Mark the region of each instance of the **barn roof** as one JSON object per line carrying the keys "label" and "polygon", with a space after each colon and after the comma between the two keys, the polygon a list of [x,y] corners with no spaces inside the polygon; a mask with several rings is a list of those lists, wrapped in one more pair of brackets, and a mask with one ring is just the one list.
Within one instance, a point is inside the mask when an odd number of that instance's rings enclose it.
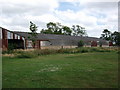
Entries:
{"label": "barn roof", "polygon": [[[72,45],[76,44],[75,45],[79,42],[78,41],[82,40],[87,43],[91,41],[99,41],[103,43],[103,44],[107,44],[106,41],[107,40],[103,40],[99,38],[91,37],[85,37],[77,36],[63,35],[49,34],[44,34],[38,33],[37,38],[37,40],[48,40],[55,44],[56,45],[60,45],[58,44],[64,43],[65,44],[66,42],[66,45],[72,44]],[[30,39],[28,37],[31,35],[27,33],[29,32],[15,32],[17,31],[13,32],[27,39]]]}

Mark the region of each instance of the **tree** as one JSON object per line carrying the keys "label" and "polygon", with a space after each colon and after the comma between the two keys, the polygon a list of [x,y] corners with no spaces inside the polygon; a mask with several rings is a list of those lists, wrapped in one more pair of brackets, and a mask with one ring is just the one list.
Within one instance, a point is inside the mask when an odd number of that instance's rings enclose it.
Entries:
{"label": "tree", "polygon": [[35,48],[35,44],[37,40],[37,29],[38,31],[37,27],[38,28],[35,24],[30,21],[30,28],[29,28],[31,32],[29,33],[27,34],[29,34],[28,38],[32,41],[32,45],[34,49]]}
{"label": "tree", "polygon": [[87,34],[85,28],[78,25],[73,25],[71,29],[70,27],[63,25],[60,24],[62,23],[56,22],[58,23],[51,22],[47,23],[46,27],[47,25],[47,29],[43,29],[42,28],[41,33],[50,34],[57,34],[68,35],[72,35],[73,34],[75,36],[87,36]]}
{"label": "tree", "polygon": [[48,23],[47,23],[46,27],[47,25],[47,29],[44,30],[43,28],[41,31],[41,33],[50,34],[62,34],[62,25],[61,24],[57,22],[58,23],[50,22]]}
{"label": "tree", "polygon": [[101,38],[108,41],[114,42],[116,46],[120,46],[120,32],[115,31],[114,33],[110,32],[108,29],[104,29],[103,33],[102,33],[100,38]]}
{"label": "tree", "polygon": [[81,39],[78,43],[78,47],[83,47],[84,45],[84,43]]}
{"label": "tree", "polygon": [[63,26],[62,31],[63,29],[63,34],[66,35],[71,35],[72,31],[70,28],[71,27],[65,26]]}
{"label": "tree", "polygon": [[52,30],[50,29],[43,29],[42,28],[41,33],[48,34],[53,34]]}
{"label": "tree", "polygon": [[68,26],[64,26],[60,24],[62,23],[57,22],[57,23],[56,23],[51,22],[47,23],[46,27],[47,25],[47,29],[43,29],[42,28],[41,33],[50,34],[58,34],[71,35],[72,31]]}
{"label": "tree", "polygon": [[114,43],[115,41],[115,45],[120,46],[120,32],[115,31],[115,32],[111,34],[112,40]]}
{"label": "tree", "polygon": [[72,28],[74,37],[75,36],[87,36],[87,34],[84,27],[82,27],[78,25],[73,25]]}
{"label": "tree", "polygon": [[108,29],[104,29],[103,33],[102,31],[103,35],[102,33],[100,38],[105,39],[103,40],[111,41],[112,40],[111,35],[111,33]]}

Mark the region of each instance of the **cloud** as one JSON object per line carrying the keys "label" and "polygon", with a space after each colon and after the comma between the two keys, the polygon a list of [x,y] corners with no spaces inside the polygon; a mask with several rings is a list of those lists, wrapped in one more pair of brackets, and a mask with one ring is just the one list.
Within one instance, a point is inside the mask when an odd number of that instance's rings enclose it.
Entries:
{"label": "cloud", "polygon": [[[43,28],[46,28],[46,23],[51,22],[49,21],[55,22],[59,22],[65,25],[71,26],[75,24],[78,24],[86,28],[88,35],[91,36],[99,37],[100,35],[100,34],[104,28],[107,28],[113,32],[113,31],[117,30],[118,26],[118,4],[117,2],[118,0],[109,0],[109,2],[103,2],[106,0],[99,1],[89,0],[19,0],[21,1],[15,0],[1,0],[0,3],[1,3],[0,8],[1,8],[0,13],[1,14],[0,17],[1,23],[0,21],[0,26],[7,28],[11,30],[29,31],[29,21],[33,21],[38,26],[39,31],[38,32]],[[64,5],[60,2],[66,2]]]}
{"label": "cloud", "polygon": [[[25,30],[25,28],[27,29],[29,22],[30,21],[38,22],[38,21],[39,20],[40,25],[41,24],[43,23],[40,23],[41,22],[45,22],[44,21],[42,21],[50,16],[50,18],[53,16],[47,14],[50,14],[54,11],[55,7],[56,9],[59,5],[58,2],[55,0],[34,0],[36,1],[32,0],[19,0],[21,1],[15,0],[2,0],[0,1],[1,5],[1,13],[0,17],[2,22],[1,25],[1,26],[14,30],[18,29],[18,26],[21,27],[24,27]],[[53,20],[55,19],[53,18],[52,18]],[[40,19],[37,18],[42,18]],[[45,15],[49,15],[47,16]],[[48,21],[50,21],[49,19]],[[24,28],[20,28],[22,29]]]}

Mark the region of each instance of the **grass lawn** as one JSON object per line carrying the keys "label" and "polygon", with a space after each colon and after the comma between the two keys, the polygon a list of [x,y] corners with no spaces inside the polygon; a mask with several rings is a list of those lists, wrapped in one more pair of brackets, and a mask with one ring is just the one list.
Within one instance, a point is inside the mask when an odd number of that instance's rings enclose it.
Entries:
{"label": "grass lawn", "polygon": [[18,58],[12,57],[14,58],[8,57],[3,56],[3,88],[111,88],[109,87],[113,88],[118,87],[118,54],[115,52],[95,52],[93,53],[89,53],[69,54],[60,54],[50,55],[40,56],[36,58]]}

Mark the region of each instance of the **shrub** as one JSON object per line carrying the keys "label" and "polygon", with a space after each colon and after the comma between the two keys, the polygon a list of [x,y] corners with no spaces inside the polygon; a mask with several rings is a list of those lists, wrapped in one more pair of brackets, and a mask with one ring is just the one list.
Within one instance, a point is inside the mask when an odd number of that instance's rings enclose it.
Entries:
{"label": "shrub", "polygon": [[80,48],[80,53],[85,53],[90,51],[86,48]]}
{"label": "shrub", "polygon": [[28,52],[27,50],[27,52],[23,51],[24,52],[19,54],[15,57],[22,58],[33,58],[38,56],[36,54],[32,52]]}
{"label": "shrub", "polygon": [[102,48],[92,47],[90,48],[90,52],[110,52],[112,50],[110,50],[106,48],[104,48],[100,47]]}
{"label": "shrub", "polygon": [[[38,56],[45,55],[55,54],[59,53],[64,54],[72,54],[79,53],[94,52],[108,52],[113,51],[108,48],[104,48],[100,47],[102,48],[98,47],[100,48],[94,47],[89,47],[91,48],[87,47],[80,47],[78,48],[73,48],[67,49],[69,48],[65,49],[53,50],[49,49],[39,50],[27,51],[15,50],[11,52],[11,53],[15,55],[15,57],[22,58],[34,58]],[[5,51],[1,53],[8,53],[9,55],[10,51]],[[118,53],[119,55],[120,51],[116,53]]]}
{"label": "shrub", "polygon": [[35,50],[34,53],[39,56],[40,55],[45,55],[54,54],[58,52],[55,50],[45,49],[43,50]]}
{"label": "shrub", "polygon": [[102,47],[102,42],[99,42],[99,47]]}
{"label": "shrub", "polygon": [[2,51],[2,54],[12,54],[13,52],[13,50],[5,50],[7,51]]}
{"label": "shrub", "polygon": [[90,50],[90,52],[99,52],[99,49],[97,48],[91,47]]}
{"label": "shrub", "polygon": [[78,43],[78,47],[83,47],[84,45],[84,43],[81,39]]}
{"label": "shrub", "polygon": [[77,53],[77,49],[76,48],[72,48],[70,49],[60,49],[56,52],[59,53],[66,53],[70,54]]}

